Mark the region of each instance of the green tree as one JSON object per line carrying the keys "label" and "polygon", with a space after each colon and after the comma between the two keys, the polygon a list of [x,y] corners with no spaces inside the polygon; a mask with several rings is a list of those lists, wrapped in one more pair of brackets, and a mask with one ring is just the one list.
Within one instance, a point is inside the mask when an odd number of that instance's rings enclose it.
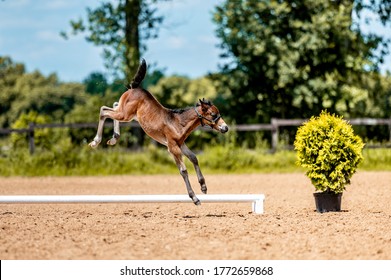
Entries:
{"label": "green tree", "polygon": [[204,98],[209,99],[213,102],[217,95],[216,90],[211,80],[205,77],[193,80],[186,77],[180,76],[171,76],[169,77],[165,77],[160,79],[156,85],[148,87],[148,90],[155,95],[160,102],[165,106],[169,108],[183,108],[189,106],[194,106],[198,101],[200,99]]}
{"label": "green tree", "polygon": [[77,83],[61,83],[55,74],[52,74],[47,77],[43,76],[40,72],[36,71],[27,74],[22,64],[13,63],[11,59],[6,57],[0,57],[0,107],[1,109],[0,122],[3,127],[8,127],[16,121],[23,114],[27,114],[32,111],[39,113],[41,115],[46,115],[45,120],[58,123],[63,122],[66,114],[71,111],[76,104],[83,103],[87,96],[84,92],[84,85]]}
{"label": "green tree", "polygon": [[[156,38],[158,34],[158,26],[163,22],[163,17],[158,15],[156,5],[159,0],[121,0],[113,2],[111,1],[102,2],[98,8],[94,9],[87,8],[87,20],[80,19],[71,21],[72,35],[81,32],[87,33],[86,40],[98,46],[104,46],[103,54],[106,61],[106,67],[114,71],[118,76],[121,72],[126,80],[130,82],[137,69],[140,59],[140,54],[146,49],[145,40],[152,38]],[[62,32],[63,37],[67,38],[68,34]]]}
{"label": "green tree", "polygon": [[92,72],[88,77],[83,80],[83,84],[84,84],[86,88],[86,92],[92,95],[103,95],[107,89],[108,87],[108,83],[106,78],[105,75],[99,72]]}
{"label": "green tree", "polygon": [[[30,111],[29,113],[22,113],[16,121],[12,124],[12,128],[17,129],[27,128],[30,123],[43,124],[48,122],[48,117],[38,113],[34,111]],[[50,140],[53,139],[51,131],[47,128],[43,129],[37,129],[34,134],[35,145],[39,147],[48,148],[50,147],[52,142],[54,142]],[[15,133],[11,135],[11,144],[13,148],[24,148],[28,147],[28,135],[25,133]]]}
{"label": "green tree", "polygon": [[25,69],[24,64],[14,63],[10,57],[0,57],[0,127],[9,127],[10,124],[9,119],[8,112],[10,109],[13,102],[17,100],[18,96],[18,92],[14,90],[18,79],[25,73]]}
{"label": "green tree", "polygon": [[323,108],[327,108],[332,112],[337,112],[348,117],[356,116],[362,113],[357,105],[365,101],[371,94],[363,84],[363,78],[370,73],[376,73],[385,53],[384,48],[378,53],[378,47],[387,46],[387,40],[373,34],[363,34],[353,19],[353,15],[359,15],[369,8],[379,16],[384,24],[390,21],[390,2],[385,0],[381,1],[370,1],[372,5],[366,5],[364,1],[341,0],[337,1],[322,0],[316,1],[309,0],[289,1],[228,0],[216,8],[214,19],[218,26],[217,35],[221,40],[222,56],[225,60],[222,70],[222,75],[218,75],[221,92],[230,92],[227,103],[231,108],[237,122],[269,122],[271,117],[307,117],[319,113]]}

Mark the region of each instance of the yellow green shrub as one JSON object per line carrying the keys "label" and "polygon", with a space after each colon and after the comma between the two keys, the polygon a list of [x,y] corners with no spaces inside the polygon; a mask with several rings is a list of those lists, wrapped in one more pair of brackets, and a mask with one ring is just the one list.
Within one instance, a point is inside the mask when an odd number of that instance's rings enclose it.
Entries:
{"label": "yellow green shrub", "polygon": [[341,117],[329,114],[328,112],[323,112],[317,117],[313,117],[299,128],[295,139],[294,146],[297,153],[297,164],[307,169],[306,175],[309,177],[312,183],[318,191],[325,191],[337,193],[342,193],[347,183],[348,185],[352,176],[356,171],[358,164],[363,160],[362,151],[364,145],[360,137],[354,134],[352,126]]}

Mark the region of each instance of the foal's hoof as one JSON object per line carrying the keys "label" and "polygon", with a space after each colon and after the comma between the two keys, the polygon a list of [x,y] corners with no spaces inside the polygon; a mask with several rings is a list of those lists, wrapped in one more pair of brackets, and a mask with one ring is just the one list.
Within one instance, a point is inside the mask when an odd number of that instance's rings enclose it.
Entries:
{"label": "foal's hoof", "polygon": [[93,141],[89,143],[89,146],[92,148],[96,148],[97,147],[99,143],[95,142],[97,141]]}
{"label": "foal's hoof", "polygon": [[114,138],[111,138],[111,139],[107,141],[107,145],[111,145],[112,146],[116,144],[117,142],[118,141]]}
{"label": "foal's hoof", "polygon": [[201,206],[201,202],[197,197],[193,197],[192,199],[195,205],[199,206],[200,204]]}

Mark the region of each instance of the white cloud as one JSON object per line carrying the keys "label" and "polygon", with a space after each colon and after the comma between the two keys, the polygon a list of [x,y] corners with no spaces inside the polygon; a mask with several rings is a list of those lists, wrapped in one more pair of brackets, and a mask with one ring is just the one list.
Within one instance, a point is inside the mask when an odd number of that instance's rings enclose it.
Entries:
{"label": "white cloud", "polygon": [[165,38],[166,46],[171,49],[179,49],[183,48],[186,44],[186,39],[182,37],[172,36],[171,37]]}

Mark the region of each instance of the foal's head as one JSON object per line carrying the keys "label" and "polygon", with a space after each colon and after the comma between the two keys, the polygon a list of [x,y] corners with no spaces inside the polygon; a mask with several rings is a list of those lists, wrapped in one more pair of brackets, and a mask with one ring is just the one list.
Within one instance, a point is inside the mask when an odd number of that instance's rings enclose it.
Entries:
{"label": "foal's head", "polygon": [[197,114],[201,121],[201,125],[204,126],[204,125],[208,125],[212,128],[222,133],[226,133],[228,131],[228,127],[227,125],[221,116],[217,107],[213,105],[210,101],[204,99],[200,99],[196,106],[196,107],[201,107],[201,113],[198,112],[197,108],[196,109]]}

